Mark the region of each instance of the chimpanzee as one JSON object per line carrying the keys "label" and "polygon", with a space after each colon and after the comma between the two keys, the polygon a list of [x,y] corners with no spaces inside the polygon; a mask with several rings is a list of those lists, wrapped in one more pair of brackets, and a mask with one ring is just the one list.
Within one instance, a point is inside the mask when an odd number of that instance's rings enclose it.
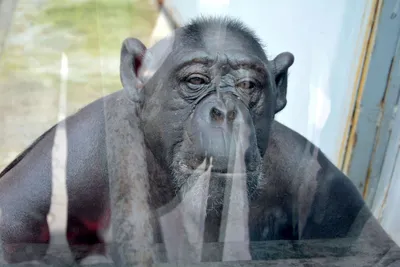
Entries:
{"label": "chimpanzee", "polygon": [[[289,68],[294,62],[294,56],[288,52],[281,53],[272,60],[268,59],[261,43],[254,33],[239,21],[225,17],[202,18],[194,20],[148,49],[138,39],[128,38],[122,43],[120,73],[123,89],[91,103],[64,121],[67,144],[66,177],[68,204],[66,237],[77,261],[92,253],[105,253],[103,231],[115,221],[113,235],[123,227],[127,238],[113,236],[115,242],[137,243],[129,248],[137,252],[143,247],[163,243],[171,261],[190,256],[180,254],[179,240],[186,238],[187,247],[200,245],[201,254],[193,257],[200,261],[236,259],[232,256],[217,255],[203,244],[246,244],[235,251],[240,260],[268,260],[271,255],[266,251],[257,252],[254,246],[257,242],[275,240],[337,240],[350,237],[349,248],[363,237],[361,246],[367,247],[374,243],[386,251],[396,247],[370,213],[355,186],[319,149],[299,134],[274,120],[275,114],[286,106],[286,94]],[[0,207],[1,213],[0,232],[4,257],[9,262],[19,262],[44,257],[51,235],[47,221],[52,195],[52,150],[57,126],[42,135],[1,173],[0,186]],[[31,246],[30,252],[22,253],[18,250],[39,242],[41,250]]]}

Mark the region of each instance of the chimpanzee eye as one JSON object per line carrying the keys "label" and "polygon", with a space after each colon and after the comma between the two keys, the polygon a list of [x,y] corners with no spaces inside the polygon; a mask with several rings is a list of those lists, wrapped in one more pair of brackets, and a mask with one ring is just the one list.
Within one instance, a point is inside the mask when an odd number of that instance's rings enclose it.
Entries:
{"label": "chimpanzee eye", "polygon": [[239,82],[236,86],[244,90],[250,90],[257,86],[256,85],[254,82],[246,80],[247,81],[243,81]]}
{"label": "chimpanzee eye", "polygon": [[192,75],[186,79],[186,82],[189,87],[193,89],[197,89],[203,85],[208,84],[209,82],[208,78],[202,75],[195,74],[197,75]]}
{"label": "chimpanzee eye", "polygon": [[193,76],[195,77],[191,77],[186,81],[189,82],[191,84],[195,85],[199,85],[206,84],[207,83],[205,79],[199,76]]}

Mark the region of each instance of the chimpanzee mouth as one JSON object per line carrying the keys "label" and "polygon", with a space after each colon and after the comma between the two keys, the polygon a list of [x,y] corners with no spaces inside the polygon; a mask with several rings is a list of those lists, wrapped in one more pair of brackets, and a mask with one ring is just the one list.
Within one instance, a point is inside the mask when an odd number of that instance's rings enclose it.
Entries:
{"label": "chimpanzee mouth", "polygon": [[239,168],[235,168],[235,167],[229,159],[225,157],[203,157],[203,161],[204,159],[206,164],[206,169],[209,169],[211,166],[211,173],[216,174],[231,175],[236,174],[234,175],[241,174],[245,174],[247,170],[242,170]]}
{"label": "chimpanzee mouth", "polygon": [[190,152],[184,154],[186,159],[184,166],[187,171],[194,171],[205,162],[206,170],[207,170],[211,167],[211,173],[222,174],[241,174],[246,173],[245,167],[240,168],[239,166],[235,166],[235,159],[242,157],[234,154],[236,153],[232,151],[232,145],[236,145],[236,142],[228,144],[227,142],[211,141],[217,139],[225,139],[225,135],[220,138],[215,138],[208,140],[208,145],[205,144],[202,136],[200,132],[200,145],[198,142],[194,142],[195,138],[186,131],[184,133],[185,138],[184,138],[187,142],[187,146],[191,147]]}
{"label": "chimpanzee mouth", "polygon": [[232,164],[227,164],[230,162],[225,158],[219,158],[203,156],[197,156],[199,157],[194,157],[186,163],[180,162],[181,167],[188,172],[204,171],[210,170],[211,174],[226,175],[236,175],[248,173],[245,169],[237,168]]}
{"label": "chimpanzee mouth", "polygon": [[240,172],[236,171],[232,170],[233,171],[228,171],[228,168],[218,168],[212,167],[211,169],[211,173],[225,175],[233,175],[246,174],[246,172],[244,171],[238,171]]}

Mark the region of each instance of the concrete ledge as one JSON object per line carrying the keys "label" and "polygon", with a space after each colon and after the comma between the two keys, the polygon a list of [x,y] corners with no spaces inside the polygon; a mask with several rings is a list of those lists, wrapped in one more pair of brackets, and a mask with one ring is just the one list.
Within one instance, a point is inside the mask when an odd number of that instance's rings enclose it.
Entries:
{"label": "concrete ledge", "polygon": [[[252,258],[260,260],[221,262],[219,259],[224,247],[224,243],[209,243],[204,247],[206,258],[200,263],[177,263],[168,262],[164,246],[160,244],[154,247],[154,251],[156,255],[155,262],[152,266],[161,266],[165,267],[180,266],[240,266],[244,267],[249,266],[312,266],[383,266],[391,267],[400,266],[400,249],[394,243],[390,242],[384,244],[376,245],[363,239],[347,238],[342,239],[326,240],[277,241],[259,242],[251,242]],[[0,264],[0,267],[38,266],[78,266],[70,262],[65,262],[62,258],[64,249],[60,247],[55,254],[47,258],[44,262],[51,262],[51,264],[30,263],[12,264]],[[92,263],[84,264],[84,266],[103,267],[110,267],[117,266],[104,257],[104,260],[97,261],[98,263]],[[35,250],[40,248],[41,245],[35,245]],[[139,264],[131,264],[134,266]]]}

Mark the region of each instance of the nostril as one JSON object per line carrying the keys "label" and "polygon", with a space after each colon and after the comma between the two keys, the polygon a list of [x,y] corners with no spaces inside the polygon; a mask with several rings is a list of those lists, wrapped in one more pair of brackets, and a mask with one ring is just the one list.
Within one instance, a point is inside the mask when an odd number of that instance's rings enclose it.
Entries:
{"label": "nostril", "polygon": [[220,122],[224,120],[224,116],[223,112],[219,109],[215,107],[212,107],[210,111],[210,116],[213,121],[215,121]]}
{"label": "nostril", "polygon": [[227,115],[227,119],[230,121],[234,121],[236,119],[237,115],[237,111],[236,110],[232,110],[228,112]]}

